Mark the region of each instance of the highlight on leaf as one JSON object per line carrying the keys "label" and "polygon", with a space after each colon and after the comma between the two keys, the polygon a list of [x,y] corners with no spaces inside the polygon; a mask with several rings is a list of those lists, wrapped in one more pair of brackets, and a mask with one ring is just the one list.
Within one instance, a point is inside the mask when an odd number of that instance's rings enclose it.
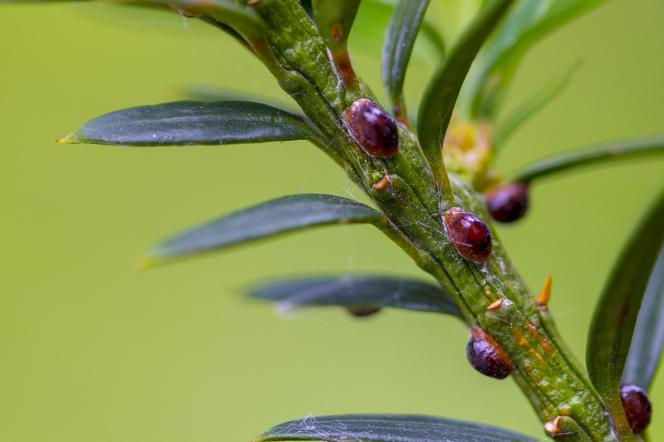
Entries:
{"label": "highlight on leaf", "polygon": [[316,194],[303,194],[283,197],[262,203],[221,217],[192,228],[165,240],[153,247],[141,264],[145,267],[151,267],[172,260],[206,252],[223,250],[233,246],[275,236],[284,233],[318,226],[338,224],[372,224],[381,228],[386,228],[386,221],[382,214],[376,210],[357,201],[332,195]]}
{"label": "highlight on leaf", "polygon": [[220,145],[227,144],[298,140],[319,140],[319,134],[302,116],[262,103],[242,101],[196,102],[190,100],[149,106],[141,106],[112,112],[91,120],[79,129],[58,142],[63,143],[87,143],[122,146]]}
{"label": "highlight on leaf", "polygon": [[255,285],[247,289],[246,293],[249,298],[275,303],[279,311],[287,311],[307,307],[380,308],[385,307],[423,312],[445,313],[463,318],[454,299],[437,285],[410,278],[381,275],[343,275],[341,276],[318,276],[282,279]]}
{"label": "highlight on leaf", "polygon": [[277,425],[266,432],[253,442],[290,441],[331,441],[402,442],[428,442],[437,441],[460,442],[537,442],[533,438],[506,430],[477,423],[472,423],[443,418],[417,415],[365,414],[325,416],[318,417],[310,416]]}
{"label": "highlight on leaf", "polygon": [[623,414],[619,391],[622,375],[630,348],[638,314],[651,274],[661,248],[664,243],[664,230],[661,225],[664,218],[664,191],[662,191],[649,211],[635,230],[620,255],[605,286],[594,313],[588,336],[586,359],[589,377],[606,404],[614,420],[619,435],[630,435],[629,430]]}

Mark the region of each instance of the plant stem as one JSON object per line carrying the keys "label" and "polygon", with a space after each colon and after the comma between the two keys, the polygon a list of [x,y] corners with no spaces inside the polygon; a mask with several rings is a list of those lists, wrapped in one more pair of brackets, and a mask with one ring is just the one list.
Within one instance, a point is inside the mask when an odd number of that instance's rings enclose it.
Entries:
{"label": "plant stem", "polygon": [[[392,159],[369,158],[349,136],[342,122],[342,113],[359,97],[377,102],[370,90],[358,78],[361,94],[345,89],[330,63],[324,43],[296,0],[260,0],[252,5],[267,24],[269,45],[283,67],[276,70],[281,86],[294,97],[327,139],[330,147],[343,162],[349,175],[376,203],[391,222],[387,234],[406,250],[419,266],[434,276],[445,290],[454,294],[468,325],[480,327],[497,341],[511,356],[515,369],[513,377],[535,409],[543,423],[559,420],[561,432],[576,428],[565,440],[584,440],[603,441],[616,440],[602,401],[559,337],[548,311],[537,306],[530,292],[514,269],[494,232],[493,255],[487,263],[480,265],[467,261],[458,254],[445,235],[441,220],[442,200],[451,201],[489,222],[482,195],[454,175],[448,177],[451,184],[447,195],[439,195],[436,181],[415,136],[404,126],[400,126],[400,152]],[[389,186],[371,187],[385,176],[389,179]],[[498,300],[502,300],[501,308],[488,310],[488,306]]]}

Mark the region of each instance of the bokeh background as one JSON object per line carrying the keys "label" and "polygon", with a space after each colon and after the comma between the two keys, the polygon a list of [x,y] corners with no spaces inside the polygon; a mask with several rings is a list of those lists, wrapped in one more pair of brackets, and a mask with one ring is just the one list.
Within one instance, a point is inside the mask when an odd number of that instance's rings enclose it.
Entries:
{"label": "bokeh background", "polygon": [[[404,254],[372,228],[360,226],[325,228],[150,271],[136,271],[135,262],[152,242],[184,227],[234,209],[286,194],[313,191],[357,196],[358,191],[326,156],[304,142],[242,146],[126,150],[93,146],[59,146],[52,142],[93,116],[115,109],[182,98],[181,89],[194,86],[222,86],[288,101],[262,66],[229,38],[208,26],[176,16],[98,5],[4,6],[0,7],[0,204],[0,440],[18,442],[170,442],[247,441],[273,424],[303,415],[354,412],[394,412],[430,414],[485,422],[543,437],[540,424],[513,382],[487,379],[470,369],[463,354],[468,333],[458,321],[442,316],[388,311],[366,321],[353,320],[341,311],[309,311],[290,319],[277,315],[269,306],[243,302],[239,289],[251,282],[275,276],[324,272],[379,272],[422,275]],[[546,155],[601,141],[664,132],[664,3],[659,0],[613,0],[546,39],[529,53],[509,97],[509,108],[580,59],[583,63],[566,92],[531,121],[505,148],[497,168],[505,172]],[[536,291],[548,273],[554,277],[552,308],[563,334],[582,358],[587,326],[606,275],[628,231],[664,183],[664,160],[646,159],[596,168],[537,183],[532,192],[533,207],[525,221],[499,232],[529,285]],[[381,95],[377,45],[370,32],[358,32],[351,41],[358,70]],[[435,62],[419,47],[408,78],[409,97],[415,102]],[[654,386],[653,441],[664,439],[664,378]],[[436,0],[429,15],[434,22],[450,21]]]}

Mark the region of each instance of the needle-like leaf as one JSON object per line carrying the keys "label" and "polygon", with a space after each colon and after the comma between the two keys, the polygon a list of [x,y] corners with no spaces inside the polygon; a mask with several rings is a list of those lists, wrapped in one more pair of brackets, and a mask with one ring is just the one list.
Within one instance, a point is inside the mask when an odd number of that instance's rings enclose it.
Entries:
{"label": "needle-like leaf", "polygon": [[283,197],[241,210],[197,226],[158,243],[149,253],[143,264],[148,267],[167,261],[215,250],[219,250],[297,230],[301,230],[317,226],[337,224],[353,224],[364,223],[384,227],[387,222],[381,213],[370,207],[356,201],[332,195],[314,194],[303,194]]}
{"label": "needle-like leaf", "polygon": [[[664,347],[664,246],[660,250],[658,259],[650,276],[647,289],[639,312],[622,378],[622,383],[638,385],[645,390],[649,389],[662,356],[662,351]],[[664,226],[664,219],[661,224]]]}
{"label": "needle-like leaf", "polygon": [[530,182],[534,180],[570,170],[579,167],[611,161],[650,155],[664,154],[664,136],[659,135],[640,139],[621,141],[598,145],[593,147],[576,150],[541,160],[513,174],[511,181],[518,182]]}
{"label": "needle-like leaf", "polygon": [[316,139],[317,133],[302,117],[278,108],[261,103],[242,101],[199,102],[189,101],[182,101],[149,106],[143,106],[112,112],[92,120],[59,142],[64,143],[88,143],[121,146],[205,145],[216,145],[238,143],[250,143],[307,139]]}
{"label": "needle-like leaf", "polygon": [[400,121],[408,122],[405,103],[403,95],[403,88],[407,68],[415,42],[424,18],[426,10],[429,4],[430,0],[400,0],[393,13],[385,38],[382,59],[382,75],[385,86],[392,103],[394,113]]}
{"label": "needle-like leaf", "polygon": [[304,307],[341,306],[346,307],[387,307],[417,311],[443,313],[449,314],[462,318],[461,314],[454,299],[437,285],[409,278],[373,275],[344,275],[342,276],[332,276],[310,277],[272,281],[251,287],[247,291],[248,297],[277,303],[279,310],[287,310]]}
{"label": "needle-like leaf", "polygon": [[563,92],[569,83],[573,75],[579,67],[579,63],[575,63],[557,78],[552,79],[541,89],[527,99],[517,107],[503,120],[497,125],[494,141],[497,150],[502,148],[508,139],[512,136],[514,132],[546,106]]}
{"label": "needle-like leaf", "polygon": [[58,3],[81,2],[99,2],[146,6],[160,6],[178,8],[182,11],[191,12],[192,17],[204,13],[203,19],[228,33],[245,44],[261,40],[264,30],[264,24],[258,15],[249,7],[230,0],[0,0],[0,4],[5,3]]}
{"label": "needle-like leaf", "polygon": [[430,442],[435,441],[460,442],[536,442],[532,438],[502,429],[485,425],[435,417],[412,415],[374,415],[359,414],[355,415],[344,415],[315,417],[311,416],[277,425],[258,438],[253,442],[286,441],[346,441],[369,442]]}
{"label": "needle-like leaf", "polygon": [[624,417],[619,392],[620,384],[641,303],[648,284],[649,278],[664,240],[664,191],[663,191],[626,244],[605,286],[597,305],[589,331],[586,359],[590,379],[604,400],[613,417],[618,434],[631,434]]}
{"label": "needle-like leaf", "polygon": [[465,30],[457,42],[451,47],[447,56],[444,61],[437,69],[425,93],[419,109],[418,118],[418,136],[423,150],[441,186],[448,187],[441,151],[444,136],[450,121],[459,92],[470,67],[483,43],[513,2],[512,0],[489,0],[472,22]]}
{"label": "needle-like leaf", "polygon": [[506,19],[498,28],[481,52],[469,78],[469,92],[464,97],[472,102],[471,109],[474,118],[494,118],[505,91],[520,59],[533,44],[547,34],[581,14],[605,2],[607,0],[521,0],[510,13]]}

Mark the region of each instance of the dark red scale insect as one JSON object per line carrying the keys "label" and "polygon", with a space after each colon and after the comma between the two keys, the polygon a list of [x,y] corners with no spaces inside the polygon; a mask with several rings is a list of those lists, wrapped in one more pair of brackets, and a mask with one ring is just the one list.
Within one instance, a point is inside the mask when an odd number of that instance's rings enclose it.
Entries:
{"label": "dark red scale insect", "polygon": [[651,416],[651,404],[644,390],[636,385],[630,384],[625,384],[621,386],[620,393],[623,409],[628,422],[632,430],[636,434],[641,433],[646,429],[650,422]]}
{"label": "dark red scale insect", "polygon": [[473,327],[471,330],[471,336],[467,346],[466,352],[469,362],[477,371],[486,376],[498,379],[503,379],[510,375],[513,369],[512,359],[509,355],[491,336],[487,334],[479,327]]}
{"label": "dark red scale insect", "polygon": [[375,315],[376,314],[381,311],[381,307],[369,306],[348,306],[347,311],[353,316],[359,318],[363,318]]}
{"label": "dark red scale insect", "polygon": [[461,256],[470,261],[477,263],[485,262],[491,256],[492,246],[492,239],[491,234],[486,224],[476,216],[459,208],[451,208],[446,211],[443,216],[443,221],[447,237]]}
{"label": "dark red scale insect", "polygon": [[525,183],[509,183],[490,190],[485,195],[487,207],[492,217],[497,221],[505,223],[510,223],[518,220],[524,216],[528,207],[528,185]]}
{"label": "dark red scale insect", "polygon": [[357,99],[344,114],[344,119],[349,130],[352,136],[365,153],[373,157],[384,158],[395,156],[399,150],[399,136],[396,122],[390,115],[377,105],[368,99]]}

